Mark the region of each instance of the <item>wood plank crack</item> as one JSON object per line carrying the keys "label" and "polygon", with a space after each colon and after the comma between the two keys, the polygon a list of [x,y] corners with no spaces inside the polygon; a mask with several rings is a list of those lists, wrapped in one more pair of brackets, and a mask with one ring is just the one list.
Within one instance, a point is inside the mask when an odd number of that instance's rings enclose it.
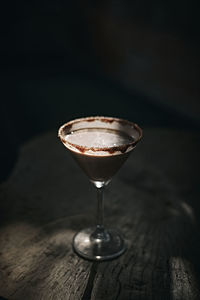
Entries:
{"label": "wood plank crack", "polygon": [[83,295],[81,300],[89,300],[91,299],[92,289],[93,291],[94,282],[97,272],[99,262],[98,264],[98,262],[94,262],[93,264],[92,262],[92,266],[90,272],[90,273],[86,287]]}

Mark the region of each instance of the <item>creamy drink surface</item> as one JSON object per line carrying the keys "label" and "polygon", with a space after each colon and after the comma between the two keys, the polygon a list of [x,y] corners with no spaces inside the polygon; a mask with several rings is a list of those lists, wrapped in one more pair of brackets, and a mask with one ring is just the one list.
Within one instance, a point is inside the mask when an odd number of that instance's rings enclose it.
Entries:
{"label": "creamy drink surface", "polygon": [[107,155],[110,155],[114,152],[111,150],[121,146],[126,145],[134,141],[134,138],[121,131],[112,129],[98,128],[88,128],[86,129],[79,129],[68,134],[65,137],[66,146],[72,147],[74,151],[82,152],[83,154],[104,155],[107,150]]}

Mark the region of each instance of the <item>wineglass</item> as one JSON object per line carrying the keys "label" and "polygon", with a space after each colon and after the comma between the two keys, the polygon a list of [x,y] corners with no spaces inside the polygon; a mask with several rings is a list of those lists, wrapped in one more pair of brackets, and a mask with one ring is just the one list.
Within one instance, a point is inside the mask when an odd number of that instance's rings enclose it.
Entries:
{"label": "wineglass", "polygon": [[70,152],[79,165],[89,178],[96,188],[97,192],[97,214],[96,227],[86,228],[75,234],[73,241],[73,248],[77,254],[86,259],[99,261],[112,259],[122,254],[126,249],[126,244],[121,236],[116,230],[104,228],[103,219],[103,195],[105,186],[109,183],[113,175],[118,171],[138,142],[142,137],[142,129],[136,124],[122,119],[111,117],[96,116],[76,119],[65,124],[59,128],[58,135],[64,145]]}

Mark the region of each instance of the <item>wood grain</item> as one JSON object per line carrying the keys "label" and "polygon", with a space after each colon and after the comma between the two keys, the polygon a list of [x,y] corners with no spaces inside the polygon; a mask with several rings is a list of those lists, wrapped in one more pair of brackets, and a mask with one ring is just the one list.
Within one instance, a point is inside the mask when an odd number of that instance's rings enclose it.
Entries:
{"label": "wood grain", "polygon": [[73,235],[80,229],[94,224],[94,214],[96,206],[95,191],[81,171],[56,138],[56,133],[52,132],[31,141],[22,148],[15,168],[8,181],[0,186],[0,203],[1,215],[0,238],[0,295],[10,300],[28,299],[57,300],[67,299],[76,300],[95,300],[158,299],[193,300],[200,299],[199,286],[199,215],[198,164],[199,142],[198,135],[194,133],[151,129],[145,129],[145,138],[107,188],[105,206],[106,217],[105,222],[108,227],[116,227],[123,233],[128,244],[128,250],[119,258],[111,261],[98,263],[86,261],[74,254],[71,244]]}

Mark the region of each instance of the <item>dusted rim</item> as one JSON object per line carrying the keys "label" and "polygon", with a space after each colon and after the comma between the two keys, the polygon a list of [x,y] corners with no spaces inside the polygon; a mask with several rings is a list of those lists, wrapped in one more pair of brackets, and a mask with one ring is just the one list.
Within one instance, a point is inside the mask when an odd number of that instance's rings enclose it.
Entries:
{"label": "dusted rim", "polygon": [[[127,149],[134,148],[137,143],[141,140],[142,136],[142,129],[136,124],[127,120],[122,119],[114,117],[94,116],[90,116],[92,117],[87,117],[75,119],[66,123],[60,127],[58,132],[58,136],[65,145],[67,148],[67,144],[76,148],[76,146],[68,142],[64,139],[67,133],[70,133],[72,128],[73,128],[73,125],[78,124],[82,122],[87,122],[91,124],[92,122],[99,121],[103,123],[106,123],[110,125],[114,122],[118,123],[122,126],[126,126],[131,129],[136,131],[138,133],[138,137],[136,138],[134,137],[133,141],[119,146],[107,147],[103,147],[93,148],[91,149],[96,152],[101,151],[113,153],[118,152],[124,153]],[[92,150],[88,147],[84,147],[85,151],[90,150]],[[70,150],[72,150],[71,147]]]}

